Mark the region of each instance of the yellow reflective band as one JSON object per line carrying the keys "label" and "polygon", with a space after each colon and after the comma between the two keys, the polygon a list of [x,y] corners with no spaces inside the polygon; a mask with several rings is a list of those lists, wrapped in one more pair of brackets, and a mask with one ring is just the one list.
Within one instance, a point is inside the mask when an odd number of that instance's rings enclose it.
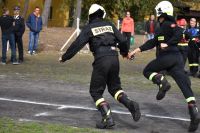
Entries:
{"label": "yellow reflective band", "polygon": [[199,64],[195,63],[191,64],[189,64],[190,68],[192,66],[199,66]]}
{"label": "yellow reflective band", "polygon": [[101,103],[105,101],[105,100],[106,99],[102,98],[98,100],[97,100],[95,104],[96,104],[97,107],[100,103]]}
{"label": "yellow reflective band", "polygon": [[197,40],[195,39],[197,38],[192,38],[193,41]]}
{"label": "yellow reflective band", "polygon": [[178,46],[188,46],[188,43],[178,43]]}
{"label": "yellow reflective band", "polygon": [[117,101],[118,99],[119,94],[124,93],[124,91],[123,90],[119,90],[115,95],[114,97]]}
{"label": "yellow reflective band", "polygon": [[164,40],[164,36],[158,36],[158,41],[163,41]]}
{"label": "yellow reflective band", "polygon": [[105,115],[109,116],[111,112],[111,110],[108,110],[107,114]]}
{"label": "yellow reflective band", "polygon": [[149,78],[149,80],[151,80],[152,82],[153,77],[159,73],[152,73]]}
{"label": "yellow reflective band", "polygon": [[187,103],[193,101],[195,101],[195,97],[190,97],[186,99]]}

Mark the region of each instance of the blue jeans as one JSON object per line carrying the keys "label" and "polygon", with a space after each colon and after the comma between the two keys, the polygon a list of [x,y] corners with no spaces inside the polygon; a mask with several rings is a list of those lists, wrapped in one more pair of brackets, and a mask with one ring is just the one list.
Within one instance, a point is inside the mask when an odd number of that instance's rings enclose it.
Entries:
{"label": "blue jeans", "polygon": [[6,63],[6,59],[7,47],[7,42],[8,40],[10,45],[11,51],[11,62],[16,62],[17,61],[16,58],[16,49],[15,42],[15,38],[13,33],[9,34],[2,34],[2,62]]}
{"label": "blue jeans", "polygon": [[32,55],[33,51],[36,51],[38,46],[39,32],[34,32],[30,31],[29,36],[29,49],[28,49],[31,53]]}
{"label": "blue jeans", "polygon": [[150,40],[154,38],[154,34],[152,33],[148,34],[147,35],[148,40]]}

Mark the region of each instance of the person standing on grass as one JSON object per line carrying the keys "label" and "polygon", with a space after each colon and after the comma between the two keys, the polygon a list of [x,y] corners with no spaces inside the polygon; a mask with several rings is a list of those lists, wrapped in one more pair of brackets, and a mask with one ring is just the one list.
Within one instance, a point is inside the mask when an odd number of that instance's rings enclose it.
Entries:
{"label": "person standing on grass", "polygon": [[22,63],[24,60],[23,46],[23,42],[22,37],[24,33],[25,29],[24,19],[20,16],[20,8],[19,6],[15,6],[14,9],[14,15],[15,25],[14,29],[15,33],[15,41],[18,48],[19,60],[18,59],[19,63]]}
{"label": "person standing on grass", "polygon": [[128,10],[126,13],[126,17],[123,19],[121,27],[121,32],[126,39],[128,40],[128,44],[126,45],[128,45],[128,49],[130,49],[130,39],[132,35],[133,37],[134,33],[134,22],[133,18],[130,17],[130,13]]}
{"label": "person standing on grass", "polygon": [[[97,123],[95,127],[102,129],[112,128],[115,124],[111,114],[111,110],[108,102],[102,97],[107,85],[109,92],[114,98],[125,106],[131,113],[134,121],[138,121],[141,115],[138,103],[130,99],[129,98],[126,93],[122,90],[121,85],[119,74],[119,63],[117,47],[120,49],[120,53],[123,57],[127,57],[128,53],[127,41],[112,23],[103,20],[106,14],[105,9],[101,6],[97,4],[92,4],[89,10],[89,24],[85,26],[80,34],[67,50],[65,54],[62,55],[59,59],[60,62],[64,62],[70,59],[82,48],[89,42],[90,49],[94,56],[93,70],[91,79],[90,88],[90,93],[94,101],[97,108],[100,112],[102,116],[102,121]],[[119,43],[119,45],[116,44]]]}
{"label": "person standing on grass", "polygon": [[190,71],[189,75],[195,77],[199,77],[200,79],[200,70],[198,74],[199,64],[199,59],[200,51],[199,47],[200,43],[200,30],[197,26],[197,22],[196,18],[191,18],[190,20],[190,24],[188,29],[186,30],[191,34],[191,38],[188,44],[189,48],[188,55],[188,59]]}
{"label": "person standing on grass", "polygon": [[158,25],[155,19],[155,17],[152,13],[152,15],[150,15],[150,19],[145,23],[145,35],[147,35],[148,40],[153,39],[155,34],[156,28],[158,28]]}
{"label": "person standing on grass", "polygon": [[15,24],[14,19],[13,17],[9,15],[9,10],[6,8],[4,8],[3,11],[3,16],[0,17],[0,23],[2,34],[2,59],[1,63],[4,65],[6,64],[6,60],[7,46],[7,45],[8,40],[10,45],[11,51],[11,61],[13,65],[16,65],[20,63],[17,62],[16,55],[15,39],[14,32],[14,26]]}
{"label": "person standing on grass", "polygon": [[191,82],[188,76],[184,71],[184,63],[179,48],[178,50],[177,44],[181,41],[182,37],[183,29],[177,26],[175,20],[173,16],[173,8],[172,4],[168,1],[162,1],[155,8],[157,13],[159,24],[160,22],[160,27],[157,34],[155,35],[154,39],[152,39],[148,41],[138,48],[129,53],[129,58],[133,57],[136,53],[142,52],[151,49],[156,46],[158,48],[159,52],[158,56],[147,65],[144,70],[143,73],[145,77],[153,82],[153,83],[158,85],[159,89],[156,98],[158,100],[162,100],[165,96],[166,92],[170,89],[171,86],[164,75],[159,73],[161,71],[166,70],[173,78],[174,79],[181,90],[183,94],[188,105],[188,107],[190,118],[190,125],[188,129],[189,132],[193,132],[197,130],[200,122],[200,117],[198,109],[196,104],[196,100],[194,96],[193,92],[191,88]]}
{"label": "person standing on grass", "polygon": [[26,24],[30,30],[29,37],[29,44],[28,53],[32,55],[32,54],[36,54],[36,52],[38,48],[38,46],[39,34],[42,29],[42,17],[40,15],[40,9],[39,7],[35,7],[35,9],[33,13],[29,15],[28,20],[27,18]]}

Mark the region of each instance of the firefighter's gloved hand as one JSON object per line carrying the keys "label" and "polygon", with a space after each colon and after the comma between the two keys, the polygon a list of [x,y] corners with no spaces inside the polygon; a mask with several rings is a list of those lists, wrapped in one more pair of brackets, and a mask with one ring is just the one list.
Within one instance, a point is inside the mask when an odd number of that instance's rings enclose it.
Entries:
{"label": "firefighter's gloved hand", "polygon": [[160,45],[162,50],[163,49],[164,49],[168,47],[169,46],[165,43],[161,43]]}

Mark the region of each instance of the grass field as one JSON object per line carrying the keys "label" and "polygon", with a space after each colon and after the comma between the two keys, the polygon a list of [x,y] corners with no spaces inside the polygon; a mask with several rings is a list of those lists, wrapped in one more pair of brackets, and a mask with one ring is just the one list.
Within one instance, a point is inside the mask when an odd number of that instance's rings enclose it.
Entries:
{"label": "grass field", "polygon": [[[25,58],[25,62],[23,64],[16,66],[14,66],[8,63],[7,65],[3,66],[1,66],[0,73],[3,75],[11,74],[16,76],[19,74],[29,76],[29,77],[38,79],[39,78],[44,78],[48,79],[61,80],[65,82],[85,84],[89,84],[91,76],[92,71],[92,67],[93,57],[91,54],[77,54],[75,57],[68,61],[62,64],[58,62],[58,59],[60,55],[58,52],[44,52],[35,56],[31,56],[27,55]],[[142,75],[143,69],[149,61],[150,61],[154,58],[155,52],[154,50],[143,53],[137,56],[135,60],[131,61],[129,61],[120,57],[120,74],[122,85],[122,87],[128,89],[132,87],[139,89],[147,89],[155,87],[155,86]],[[196,78],[191,78],[192,83],[192,87],[195,92],[195,93],[200,94],[199,83],[200,85],[200,80]],[[173,87],[171,88],[175,91],[179,91],[179,89],[176,84],[172,78],[168,76],[167,78],[168,78]],[[187,70],[187,65],[186,68]]]}
{"label": "grass field", "polygon": [[[56,124],[33,122],[23,122],[15,121],[11,119],[7,118],[1,118],[0,121],[0,133],[102,133],[102,131],[93,129],[85,128],[70,127],[62,124]],[[104,133],[106,133],[105,131]]]}

